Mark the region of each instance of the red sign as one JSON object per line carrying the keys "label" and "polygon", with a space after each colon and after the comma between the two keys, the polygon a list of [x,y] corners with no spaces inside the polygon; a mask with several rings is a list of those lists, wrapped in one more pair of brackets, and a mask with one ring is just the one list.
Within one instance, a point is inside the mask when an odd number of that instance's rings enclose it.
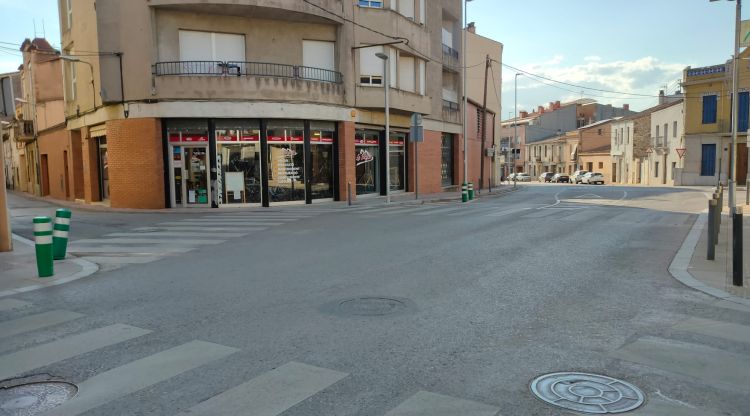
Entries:
{"label": "red sign", "polygon": [[685,148],[679,148],[675,149],[680,159],[682,159],[686,153],[687,151],[687,149]]}
{"label": "red sign", "polygon": [[404,145],[404,141],[402,140],[390,140],[390,144],[393,145]]}
{"label": "red sign", "polygon": [[218,141],[225,142],[230,141],[228,142],[233,142],[238,141],[238,137],[235,135],[229,135],[217,134],[216,139]]}
{"label": "red sign", "polygon": [[302,136],[290,136],[286,137],[276,136],[269,136],[268,139],[269,142],[303,142],[304,140]]}
{"label": "red sign", "polygon": [[182,135],[182,141],[185,142],[205,142],[209,141],[207,136],[199,135]]}
{"label": "red sign", "polygon": [[[315,136],[311,137],[311,142],[316,143],[333,143],[333,138],[327,137],[318,137]],[[357,143],[357,141],[355,138],[355,143]]]}
{"label": "red sign", "polygon": [[169,142],[178,142],[180,141],[180,137],[179,133],[170,133],[169,136]]}
{"label": "red sign", "polygon": [[260,140],[260,136],[258,135],[243,135],[240,137],[240,141],[243,141],[256,142]]}

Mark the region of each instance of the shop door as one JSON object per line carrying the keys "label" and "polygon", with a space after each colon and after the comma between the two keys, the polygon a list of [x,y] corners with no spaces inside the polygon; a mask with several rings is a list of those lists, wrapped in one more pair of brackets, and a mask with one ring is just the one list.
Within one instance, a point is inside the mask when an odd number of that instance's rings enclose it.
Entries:
{"label": "shop door", "polygon": [[109,186],[108,163],[108,150],[106,136],[97,137],[98,156],[99,172],[99,183],[101,200],[109,200]]}
{"label": "shop door", "polygon": [[380,132],[373,130],[357,130],[355,137],[355,162],[356,184],[356,195],[379,194],[381,189],[380,184],[381,179],[380,162]]}
{"label": "shop door", "polygon": [[209,155],[207,146],[194,146],[176,145],[170,147],[172,156],[171,161],[172,192],[173,198],[172,207],[210,207],[210,188],[208,159]]}
{"label": "shop door", "polygon": [[304,143],[300,142],[294,143],[271,143],[269,140],[268,149],[268,195],[270,203],[297,202],[305,202],[304,151]]}

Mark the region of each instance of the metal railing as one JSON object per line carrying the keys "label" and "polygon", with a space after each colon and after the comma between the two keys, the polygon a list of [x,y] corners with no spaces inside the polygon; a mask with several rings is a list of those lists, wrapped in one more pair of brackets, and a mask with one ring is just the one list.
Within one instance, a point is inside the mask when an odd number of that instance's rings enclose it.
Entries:
{"label": "metal railing", "polygon": [[319,68],[281,64],[257,62],[231,61],[173,61],[171,62],[158,62],[152,66],[152,72],[154,76],[175,75],[187,76],[194,75],[225,76],[256,76],[273,77],[308,80],[328,82],[338,84],[343,82],[343,77],[340,72]]}
{"label": "metal railing", "polygon": [[443,63],[448,66],[457,67],[459,66],[459,52],[456,50],[444,44],[442,46],[443,59]]}

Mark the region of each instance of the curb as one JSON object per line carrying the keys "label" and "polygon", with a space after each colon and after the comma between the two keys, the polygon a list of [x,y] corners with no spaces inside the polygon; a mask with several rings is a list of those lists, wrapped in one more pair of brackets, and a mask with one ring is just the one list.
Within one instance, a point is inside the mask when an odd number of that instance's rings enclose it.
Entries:
{"label": "curb", "polygon": [[[79,265],[82,269],[81,271],[70,276],[45,284],[32,285],[4,291],[0,291],[0,298],[49,287],[56,286],[90,276],[99,270],[99,266],[92,262],[82,259],[70,256],[65,259],[75,264]],[[28,245],[33,247],[36,244],[32,241],[16,234],[12,235],[13,240],[17,241],[23,244]]]}
{"label": "curb", "polygon": [[745,299],[728,293],[722,290],[706,285],[698,280],[688,272],[688,268],[701,234],[707,223],[708,213],[704,212],[699,215],[670,265],[668,269],[670,274],[677,280],[683,284],[691,288],[717,298],[746,306],[750,306],[750,299]]}

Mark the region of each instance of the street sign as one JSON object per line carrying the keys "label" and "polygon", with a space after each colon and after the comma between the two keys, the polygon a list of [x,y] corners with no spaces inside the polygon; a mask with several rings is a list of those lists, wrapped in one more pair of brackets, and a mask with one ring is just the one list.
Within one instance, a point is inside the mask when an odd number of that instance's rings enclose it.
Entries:
{"label": "street sign", "polygon": [[424,141],[424,137],[423,120],[422,115],[418,113],[414,113],[411,117],[410,136],[409,138],[410,142],[420,143]]}
{"label": "street sign", "polygon": [[745,20],[741,22],[740,33],[740,47],[746,47],[750,46],[750,20]]}

